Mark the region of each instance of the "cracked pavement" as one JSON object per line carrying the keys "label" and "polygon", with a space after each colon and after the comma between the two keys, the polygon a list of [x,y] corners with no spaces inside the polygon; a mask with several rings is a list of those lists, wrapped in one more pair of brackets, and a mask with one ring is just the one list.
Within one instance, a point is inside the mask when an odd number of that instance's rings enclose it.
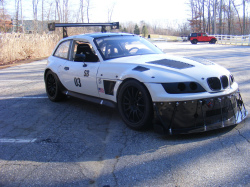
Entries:
{"label": "cracked pavement", "polygon": [[[249,117],[239,125],[198,134],[167,136],[160,136],[151,129],[144,131],[135,131],[128,128],[120,118],[118,112],[114,109],[73,98],[57,103],[49,101],[46,95],[43,79],[43,72],[47,60],[42,60],[0,70],[0,186],[75,186],[168,186],[172,187],[193,186],[250,186],[250,122]],[[165,53],[182,56],[203,57],[222,65],[231,71],[239,85],[247,110],[250,111],[250,52],[249,47],[202,44],[192,45],[188,43],[171,43],[157,42],[157,46],[163,49]]]}

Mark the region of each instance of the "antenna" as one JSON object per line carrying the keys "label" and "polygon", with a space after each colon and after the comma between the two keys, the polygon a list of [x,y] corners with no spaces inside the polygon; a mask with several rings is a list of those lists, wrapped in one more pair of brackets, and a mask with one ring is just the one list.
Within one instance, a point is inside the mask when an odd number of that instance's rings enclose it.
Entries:
{"label": "antenna", "polygon": [[97,26],[102,27],[101,33],[102,32],[106,32],[106,26],[110,26],[111,29],[119,29],[119,22],[107,23],[59,23],[51,22],[53,23],[49,23],[48,26],[49,31],[55,31],[55,27],[63,27],[63,38],[68,37],[67,31],[67,27],[92,27]]}

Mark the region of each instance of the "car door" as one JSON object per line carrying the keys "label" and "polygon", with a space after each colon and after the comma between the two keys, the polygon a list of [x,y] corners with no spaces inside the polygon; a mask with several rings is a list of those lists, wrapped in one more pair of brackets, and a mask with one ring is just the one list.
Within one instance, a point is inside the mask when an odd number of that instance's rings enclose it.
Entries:
{"label": "car door", "polygon": [[204,42],[206,42],[210,41],[209,38],[206,33],[202,33],[203,38],[202,36]]}
{"label": "car door", "polygon": [[[99,97],[99,94],[96,82],[96,76],[100,65],[100,61],[99,59],[92,50],[90,42],[86,41],[74,41],[72,45],[72,49],[70,53],[71,57],[64,65],[63,69],[63,73],[61,73],[61,80],[63,84],[68,90],[79,93],[92,96]],[[80,60],[75,58],[76,54],[81,54],[86,56],[85,60],[83,61],[84,60],[78,61]],[[80,47],[78,46],[82,46],[82,48]]]}
{"label": "car door", "polygon": [[199,42],[203,41],[203,39],[201,35],[201,33],[197,33],[197,39]]}

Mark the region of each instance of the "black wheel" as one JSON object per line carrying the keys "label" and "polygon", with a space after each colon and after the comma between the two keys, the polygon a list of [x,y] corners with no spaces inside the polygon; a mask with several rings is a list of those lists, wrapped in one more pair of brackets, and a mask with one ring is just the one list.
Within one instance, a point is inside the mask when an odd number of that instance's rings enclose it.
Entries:
{"label": "black wheel", "polygon": [[146,128],[151,124],[153,117],[153,107],[151,98],[149,93],[145,86],[139,82],[134,80],[129,80],[123,84],[119,92],[118,99],[118,106],[119,112],[124,122],[131,128],[137,130],[145,129]]}
{"label": "black wheel", "polygon": [[61,101],[59,100],[63,99],[63,95],[60,90],[59,88],[58,81],[55,75],[50,71],[48,71],[45,78],[46,91],[47,95],[51,101]]}
{"label": "black wheel", "polygon": [[213,44],[217,43],[216,42],[216,41],[217,40],[213,39],[208,43]]}
{"label": "black wheel", "polygon": [[190,42],[193,44],[197,44],[199,42],[195,39]]}

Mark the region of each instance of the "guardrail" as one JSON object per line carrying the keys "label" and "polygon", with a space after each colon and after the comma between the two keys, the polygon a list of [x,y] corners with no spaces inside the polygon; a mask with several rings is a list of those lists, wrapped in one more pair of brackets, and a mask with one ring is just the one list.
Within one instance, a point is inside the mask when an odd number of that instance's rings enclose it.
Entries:
{"label": "guardrail", "polygon": [[209,36],[213,36],[217,38],[217,43],[220,44],[227,44],[236,45],[240,45],[244,46],[242,45],[250,46],[250,35],[211,35]]}

